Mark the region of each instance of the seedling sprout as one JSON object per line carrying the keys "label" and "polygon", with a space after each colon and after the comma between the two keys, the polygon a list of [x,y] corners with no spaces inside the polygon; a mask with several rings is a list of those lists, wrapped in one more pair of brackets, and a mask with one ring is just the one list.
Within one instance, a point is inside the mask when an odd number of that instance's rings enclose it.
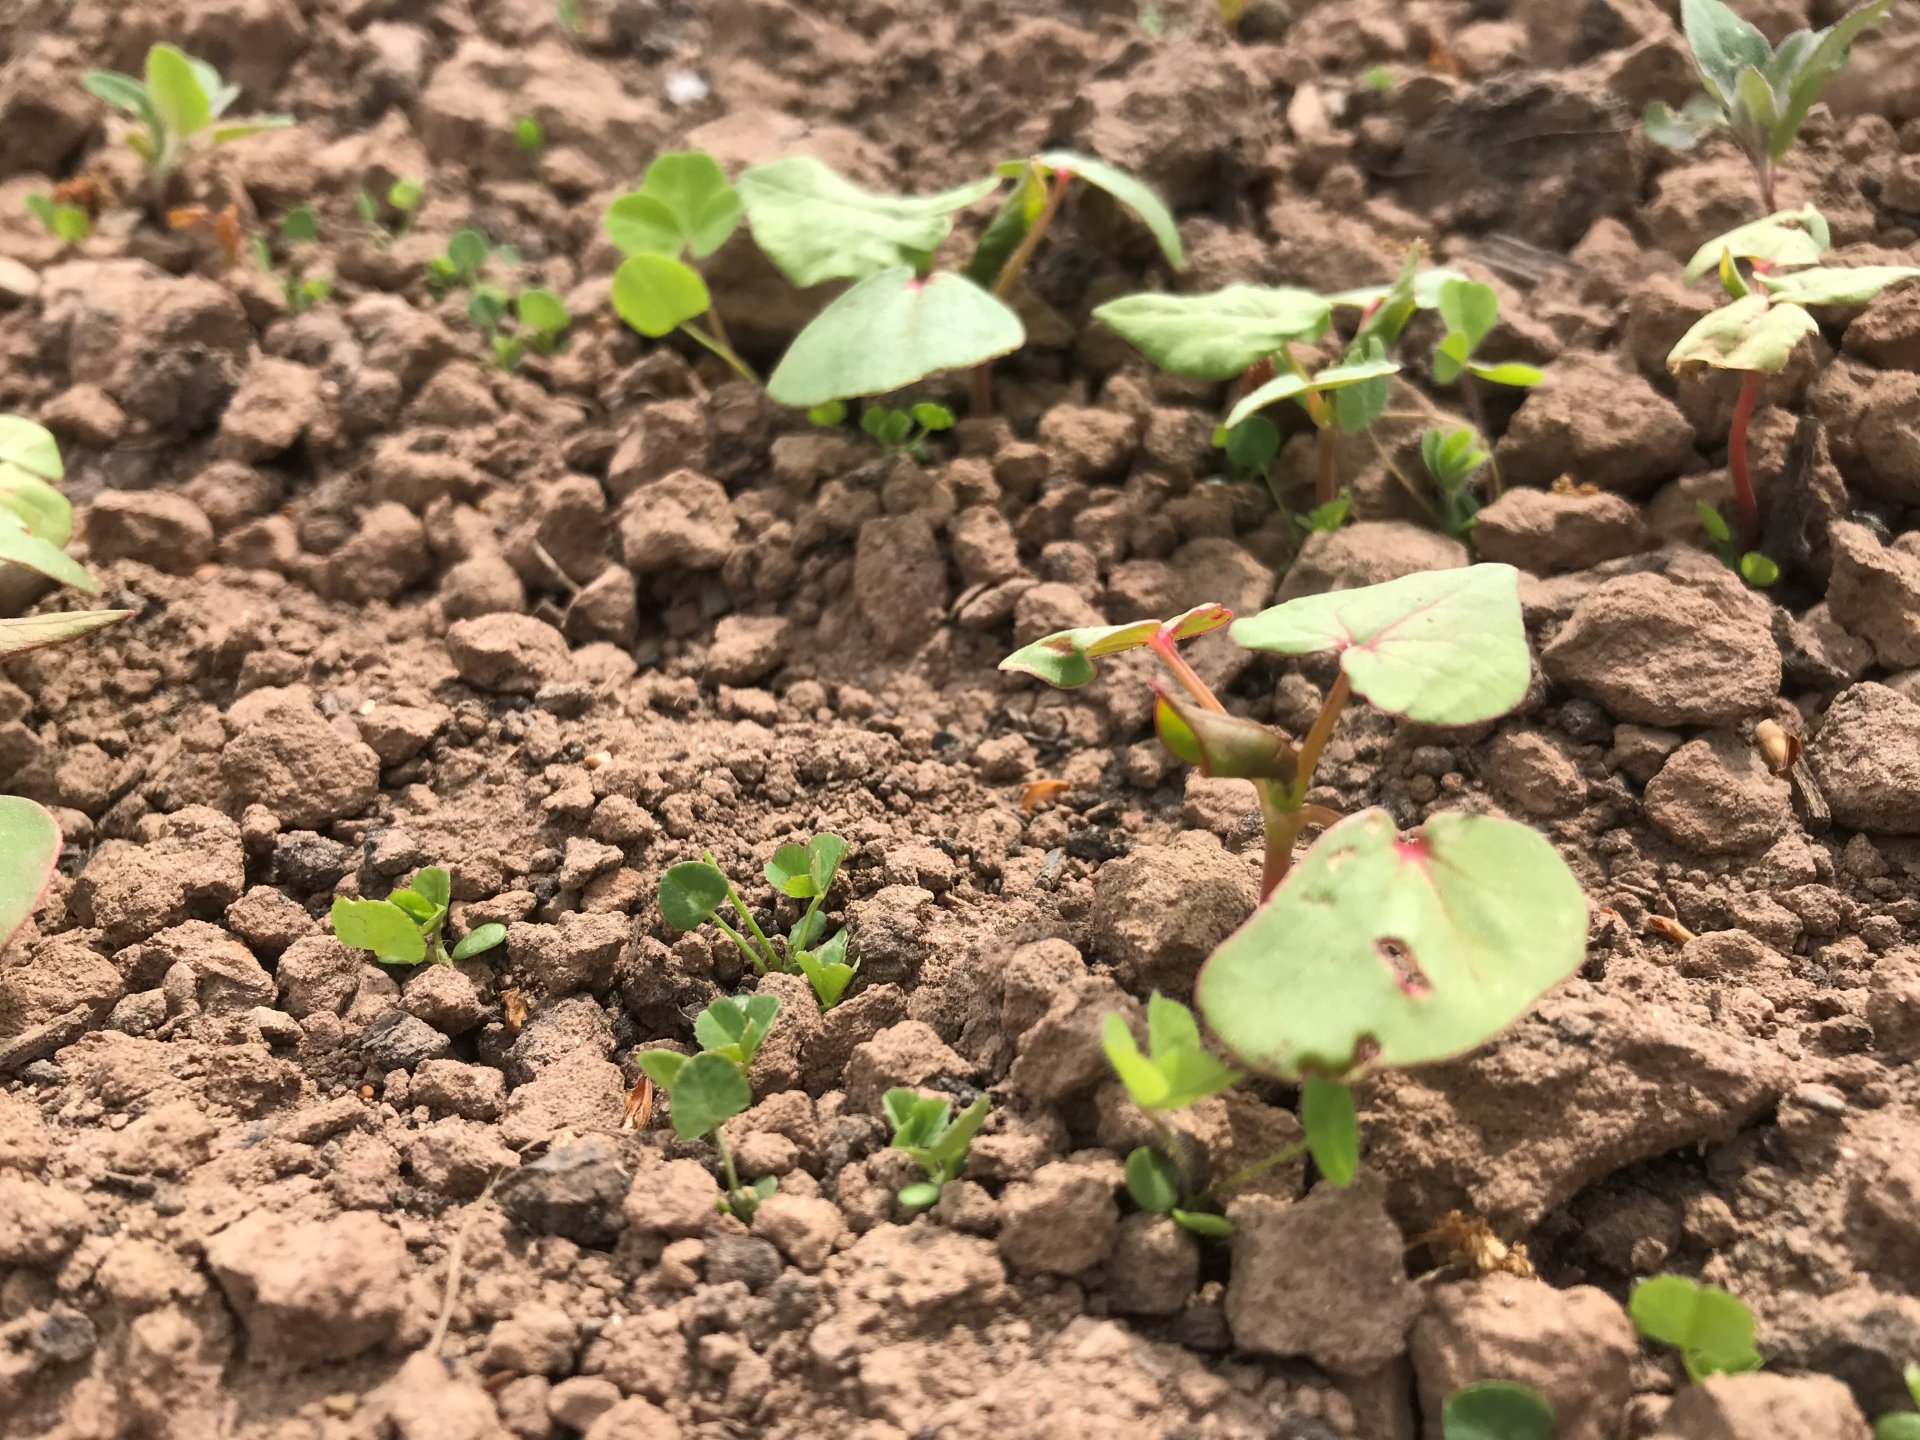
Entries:
{"label": "seedling sprout", "polygon": [[1759,1369],[1764,1362],[1754,1343],[1755,1323],[1748,1307],[1728,1291],[1681,1276],[1665,1275],[1645,1279],[1635,1286],[1629,1300],[1629,1316],[1644,1337],[1677,1348],[1689,1378],[1697,1383],[1714,1374],[1737,1374]]}
{"label": "seedling sprout", "polygon": [[779,1010],[778,996],[757,994],[738,1000],[723,996],[711,1002],[695,1021],[695,1037],[702,1049],[692,1057],[667,1049],[644,1050],[637,1058],[642,1072],[671,1097],[670,1118],[675,1132],[684,1139],[710,1138],[723,1165],[727,1187],[721,1210],[749,1222],[759,1203],[776,1192],[777,1178],[767,1175],[750,1186],[742,1185],[723,1127],[725,1122],[746,1111],[753,1103],[748,1071]]}
{"label": "seedling sprout", "polygon": [[1553,1407],[1544,1397],[1529,1387],[1510,1381],[1486,1380],[1461,1388],[1446,1399],[1442,1412],[1442,1440],[1555,1440],[1557,1421]]}
{"label": "seedling sprout", "polygon": [[986,1121],[990,1106],[989,1098],[981,1095],[955,1117],[951,1101],[935,1096],[924,1096],[912,1088],[901,1087],[888,1090],[883,1098],[884,1110],[894,1132],[890,1147],[905,1151],[922,1166],[927,1178],[902,1187],[897,1193],[898,1202],[908,1210],[924,1210],[937,1202],[944,1186],[960,1176],[972,1140]]}
{"label": "seedling sprout", "polygon": [[[768,937],[724,872],[715,864],[710,851],[700,861],[679,863],[667,869],[659,884],[659,901],[663,915],[674,929],[685,933],[711,921],[736,947],[758,974],[777,972],[802,974],[809,980],[823,1011],[836,1005],[857,972],[857,962],[847,962],[849,933],[844,928],[826,937],[827,922],[822,909],[847,848],[844,839],[824,833],[803,844],[789,843],[778,848],[764,870],[768,883],[785,896],[809,902],[786,936],[778,945]],[[740,921],[738,929],[721,917],[721,907],[730,907]]]}
{"label": "seedling sprout", "polygon": [[1908,1393],[1917,1409],[1886,1413],[1876,1420],[1873,1428],[1874,1440],[1920,1440],[1920,1365],[1909,1364],[1904,1368],[1903,1377]]}
{"label": "seedling sprout", "polygon": [[409,886],[394,889],[382,900],[339,897],[333,902],[330,918],[336,938],[349,947],[370,950],[384,964],[413,965],[424,963],[444,964],[470,959],[500,945],[506,939],[506,926],[493,922],[476,927],[449,950],[443,936],[451,906],[451,876],[443,867],[426,867],[416,872]]}
{"label": "seedling sprout", "polygon": [[156,44],[147,52],[144,79],[113,71],[91,70],[81,78],[87,91],[144,125],[145,129],[128,132],[127,141],[156,175],[165,176],[178,167],[198,141],[214,147],[264,131],[292,125],[292,116],[272,115],[222,122],[222,118],[240,94],[239,88],[224,81],[211,65],[189,56],[171,44]]}
{"label": "seedling sprout", "polygon": [[53,237],[69,244],[81,244],[92,235],[92,219],[85,207],[47,195],[34,194],[26,197],[25,204],[28,211],[36,217]]}
{"label": "seedling sprout", "polygon": [[385,193],[385,208],[399,215],[398,223],[390,227],[386,222],[381,203],[369,192],[363,189],[357,192],[355,198],[356,210],[376,239],[381,249],[387,249],[410,232],[424,198],[425,185],[421,178],[404,177],[394,180]]}

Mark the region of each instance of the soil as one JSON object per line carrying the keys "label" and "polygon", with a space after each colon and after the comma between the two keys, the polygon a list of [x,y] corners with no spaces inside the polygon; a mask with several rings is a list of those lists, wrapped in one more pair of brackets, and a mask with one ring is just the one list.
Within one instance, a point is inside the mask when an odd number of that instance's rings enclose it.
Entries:
{"label": "soil", "polygon": [[[818,1437],[943,1440],[1053,1435],[1438,1440],[1439,1400],[1472,1379],[1521,1378],[1555,1400],[1565,1437],[1863,1437],[1920,1347],[1920,286],[1844,314],[1768,392],[1753,446],[1787,579],[1751,593],[1705,552],[1695,502],[1725,503],[1730,384],[1667,377],[1664,353],[1709,301],[1677,276],[1696,243],[1755,212],[1751,176],[1726,146],[1657,153],[1635,120],[1693,85],[1670,11],[1653,0],[1254,0],[1233,39],[1204,7],[1111,0],[981,0],[944,10],[857,0],[582,0],[578,35],[542,0],[69,1],[11,8],[0,29],[0,407],[43,419],[63,440],[85,557],[134,620],[76,647],[21,658],[0,682],[0,784],[55,807],[69,845],[50,893],[0,961],[0,1434],[82,1440]],[[1223,393],[1153,373],[1086,312],[1133,287],[1384,281],[1411,240],[1498,287],[1506,319],[1486,350],[1548,369],[1525,403],[1489,397],[1506,495],[1483,514],[1478,555],[1517,563],[1541,674],[1519,714],[1463,734],[1351,714],[1331,746],[1316,802],[1512,814],[1554,839],[1594,906],[1588,965],[1482,1053],[1364,1085],[1365,1173],[1346,1192],[1282,1168],[1238,1194],[1231,1242],[1201,1241],[1126,1201],[1119,1161],[1145,1134],[1098,1052],[1100,1017],[1173,992],[1254,903],[1259,839],[1246,786],[1192,777],[1155,748],[1140,664],[1064,695],[995,672],[1007,650],[1057,628],[1350,586],[1466,560],[1367,445],[1341,453],[1358,523],[1294,548],[1263,487],[1221,481],[1209,439]],[[600,209],[662,149],[699,145],[738,166],[802,150],[886,189],[947,186],[1053,142],[1097,153],[1150,179],[1178,209],[1193,264],[1169,277],[1144,233],[1090,196],[1072,202],[1031,273],[1029,347],[995,369],[997,418],[966,420],[919,465],[782,411],[693,352],[643,342],[612,319]],[[751,894],[774,847],[828,829],[851,843],[831,912],[852,925],[862,974],[826,1016],[797,978],[758,980],[784,1004],[733,1137],[744,1171],[781,1181],[750,1229],[718,1213],[714,1154],[630,1106],[639,1048],[686,1043],[706,1001],[757,984],[725,941],[670,931],[653,901],[661,870],[711,847]],[[1783,168],[1781,203],[1821,205],[1844,261],[1920,261],[1920,14],[1907,5],[1857,55]],[[76,80],[88,65],[128,69],[172,38],[299,123],[197,160],[159,197]],[[577,317],[566,351],[497,371],[458,299],[434,301],[423,265],[464,224],[511,245]],[[457,966],[386,972],[330,938],[333,897],[381,893],[427,862],[453,869],[459,926],[507,922],[505,950]],[[1656,1271],[1728,1285],[1754,1307],[1770,1374],[1688,1388],[1671,1356],[1638,1345],[1620,1302]],[[879,1095],[899,1082],[994,1104],[965,1173],[928,1217],[901,1212]],[[152,217],[184,201],[263,218],[314,205],[333,299],[290,315],[277,280]],[[710,267],[734,338],[763,366],[818,301],[784,287],[738,239]],[[1181,1117],[1199,1156],[1223,1175],[1297,1135],[1291,1092],[1256,1085]],[[1195,661],[1244,713],[1299,727],[1331,675],[1201,642]],[[84,247],[62,248],[23,212],[24,196],[86,173],[122,196]],[[354,194],[426,176],[416,232],[387,249],[362,231]],[[1455,1209],[1527,1251],[1536,1280],[1420,1239]],[[1831,0],[1741,3],[1770,34],[1835,18]],[[1807,743],[1784,778],[1756,747],[1764,719]],[[1460,406],[1413,372],[1395,408]],[[1293,436],[1281,477],[1310,491],[1311,440]],[[511,136],[524,114],[547,132],[537,162]],[[964,410],[965,376],[923,387]]]}

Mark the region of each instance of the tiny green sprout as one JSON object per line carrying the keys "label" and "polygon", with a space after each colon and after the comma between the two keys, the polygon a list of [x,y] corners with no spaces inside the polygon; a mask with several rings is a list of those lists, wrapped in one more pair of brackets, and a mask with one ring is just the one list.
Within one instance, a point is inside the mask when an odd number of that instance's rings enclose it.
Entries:
{"label": "tiny green sprout", "polygon": [[1686,269],[1689,281],[1715,270],[1730,301],[1698,320],[1673,347],[1666,363],[1677,376],[1712,369],[1739,372],[1741,379],[1729,431],[1728,466],[1738,517],[1729,551],[1746,571],[1745,558],[1760,547],[1762,519],[1749,465],[1747,434],[1767,376],[1785,371],[1800,343],[1820,328],[1809,306],[1864,306],[1888,286],[1920,276],[1920,266],[1831,267],[1817,264],[1830,242],[1829,227],[1818,211],[1809,208],[1779,213],[1742,226],[1701,246]]}
{"label": "tiny green sprout", "polygon": [[475,285],[469,304],[469,318],[487,334],[490,351],[497,367],[509,371],[517,369],[527,349],[541,355],[552,355],[564,348],[571,316],[563,301],[552,292],[541,288],[525,288],[509,300],[505,290],[483,283]]}
{"label": "tiny green sprout", "polygon": [[[805,975],[824,1011],[837,1004],[859,968],[847,960],[849,934],[844,928],[829,936],[822,908],[847,850],[844,839],[824,833],[803,844],[789,843],[779,847],[764,869],[766,881],[784,896],[809,902],[780,946],[770,940],[709,851],[701,861],[671,865],[661,878],[658,895],[663,916],[675,930],[688,932],[711,920],[761,975],[770,971]],[[741,925],[737,929],[720,916],[721,906],[731,906]]]}
{"label": "tiny green sprout", "polygon": [[1142,1054],[1126,1021],[1119,1014],[1108,1014],[1103,1023],[1102,1045],[1109,1061],[1138,1107],[1149,1112],[1182,1108],[1227,1089],[1244,1077],[1206,1051],[1195,1018],[1187,1007],[1155,991],[1148,1004],[1148,1051]]}
{"label": "tiny green sprout", "polygon": [[1648,106],[1644,120],[1654,142],[1676,149],[1689,149],[1714,130],[1727,132],[1752,166],[1763,204],[1769,212],[1776,210],[1776,165],[1792,147],[1806,117],[1827,83],[1845,64],[1855,38],[1887,17],[1893,0],[1868,0],[1823,30],[1795,30],[1774,47],[1757,28],[1720,0],[1681,0],[1681,18],[1703,90],[1677,114],[1657,100]]}
{"label": "tiny green sprout", "polygon": [[1766,588],[1778,580],[1781,572],[1777,563],[1758,550],[1736,553],[1732,528],[1716,507],[1705,501],[1698,501],[1696,505],[1697,514],[1703,528],[1713,542],[1715,551],[1724,564],[1738,573],[1746,583],[1755,588]]}
{"label": "tiny green sprout", "polygon": [[845,421],[849,412],[849,407],[844,400],[834,400],[820,405],[810,407],[807,414],[810,423],[821,428],[830,428],[838,426]]}
{"label": "tiny green sprout", "polygon": [[[1874,1440],[1920,1440],[1920,1365],[1910,1364],[1904,1368],[1903,1378],[1910,1397],[1915,1405],[1915,1410],[1891,1412],[1880,1417],[1875,1421],[1873,1429]],[[4,936],[4,929],[0,929],[0,936]],[[4,939],[0,937],[0,945],[4,945]]]}
{"label": "tiny green sprout", "polygon": [[[1586,904],[1578,883],[1550,843],[1526,825],[1493,816],[1439,815],[1405,836],[1384,809],[1345,818],[1307,800],[1317,765],[1350,694],[1418,724],[1456,727],[1498,718],[1522,702],[1532,673],[1513,567],[1485,564],[1403,577],[1380,585],[1300,598],[1232,623],[1231,638],[1246,648],[1284,655],[1338,654],[1338,674],[1304,740],[1230,713],[1179,651],[1179,641],[1218,629],[1233,618],[1223,606],[1203,606],[1171,620],[1079,629],[1048,636],[1009,656],[1000,666],[1068,689],[1091,681],[1099,657],[1145,646],[1167,667],[1179,689],[1156,684],[1155,725],[1166,748],[1207,775],[1252,781],[1267,841],[1261,906],[1207,961],[1196,982],[1195,999],[1211,1030],[1238,1065],[1285,1080],[1346,1080],[1377,1066],[1404,1066],[1452,1058],[1494,1037],[1585,959]],[[1295,870],[1293,848],[1309,824],[1327,831]]]}
{"label": "tiny green sprout", "polygon": [[537,161],[546,144],[546,133],[542,124],[537,118],[529,115],[517,120],[514,127],[515,142],[521,150]]}
{"label": "tiny green sprout", "polygon": [[769,1176],[743,1187],[723,1128],[725,1122],[745,1112],[753,1104],[748,1072],[778,1013],[781,1004],[777,996],[755,994],[739,1001],[725,996],[712,1001],[695,1021],[695,1038],[702,1049],[692,1057],[666,1048],[643,1051],[636,1057],[643,1074],[670,1096],[670,1120],[681,1139],[710,1139],[722,1163],[728,1186],[720,1210],[748,1222],[759,1204],[775,1192],[778,1180]]}
{"label": "tiny green sprout", "polygon": [[1648,1339],[1677,1348],[1689,1378],[1697,1383],[1714,1374],[1737,1374],[1759,1369],[1763,1362],[1754,1342],[1755,1323],[1748,1307],[1728,1291],[1681,1276],[1663,1274],[1639,1282],[1630,1296],[1628,1312],[1638,1330]]}
{"label": "tiny green sprout", "polygon": [[[303,313],[331,296],[334,282],[331,277],[322,275],[309,276],[305,272],[306,248],[319,237],[318,217],[311,208],[302,207],[288,212],[280,221],[279,234],[289,260],[287,272],[281,277],[284,299],[290,313]],[[274,247],[266,235],[256,235],[252,242],[253,255],[262,270],[273,273],[275,269]]]}
{"label": "tiny green sprout", "polygon": [[483,233],[469,228],[457,231],[449,238],[445,253],[429,260],[428,273],[429,287],[438,298],[456,289],[473,286],[477,283],[480,270],[496,252]]}
{"label": "tiny green sprout", "polygon": [[115,71],[91,70],[82,77],[83,88],[145,126],[145,130],[128,132],[127,141],[156,175],[167,175],[187,157],[193,145],[203,138],[213,147],[266,130],[292,125],[292,116],[272,115],[222,123],[222,118],[239,95],[239,88],[224,81],[211,65],[189,56],[170,44],[155,44],[147,53],[144,80]]}
{"label": "tiny green sprout", "polygon": [[428,962],[442,964],[469,959],[497,947],[506,939],[506,926],[493,922],[476,927],[448,951],[443,934],[451,905],[451,877],[442,867],[427,867],[417,871],[409,886],[396,888],[384,900],[336,898],[329,915],[336,938],[345,946],[372,951],[382,964],[415,965]]}
{"label": "tiny green sprout", "polygon": [[1447,1397],[1442,1410],[1442,1440],[1554,1440],[1558,1420],[1550,1403],[1534,1389],[1511,1381],[1487,1380],[1464,1387]]}
{"label": "tiny green sprout", "polygon": [[53,237],[69,244],[80,244],[92,236],[92,221],[84,206],[59,201],[47,195],[32,194],[26,197],[25,204],[29,212],[36,217]]}
{"label": "tiny green sprout", "polygon": [[1491,458],[1479,433],[1471,427],[1442,428],[1434,426],[1423,433],[1421,444],[1422,459],[1439,497],[1438,519],[1445,533],[1465,542],[1472,529],[1481,503],[1473,479]]}
{"label": "tiny green sprout", "polygon": [[1397,83],[1393,70],[1385,65],[1375,65],[1362,72],[1361,82],[1369,89],[1381,94],[1391,93]]}
{"label": "tiny green sprout", "polygon": [[424,198],[425,181],[416,177],[402,177],[393,181],[385,194],[385,206],[399,216],[398,224],[390,227],[385,221],[381,204],[365,188],[356,193],[355,204],[357,212],[374,236],[381,250],[387,249],[410,232]]}
{"label": "tiny green sprout", "polygon": [[902,1207],[915,1211],[927,1209],[937,1202],[944,1186],[959,1177],[972,1141],[987,1119],[991,1101],[982,1094],[956,1116],[951,1102],[941,1097],[925,1096],[908,1087],[889,1089],[883,1097],[884,1110],[894,1132],[890,1147],[903,1150],[922,1166],[927,1180],[908,1184],[896,1193]]}
{"label": "tiny green sprout", "polygon": [[1181,1168],[1164,1153],[1149,1146],[1140,1146],[1129,1152],[1124,1165],[1125,1184],[1130,1197],[1143,1211],[1164,1215],[1191,1233],[1217,1239],[1231,1233],[1231,1224],[1223,1215],[1199,1207],[1210,1203],[1210,1195],[1195,1193],[1185,1182]]}
{"label": "tiny green sprout", "polygon": [[742,378],[757,384],[758,376],[734,349],[702,275],[691,262],[711,256],[736,232],[743,214],[743,198],[711,155],[696,150],[659,154],[648,167],[640,188],[610,202],[603,219],[604,231],[626,257],[612,280],[612,305],[621,319],[641,334],[656,339],[680,331],[717,356]]}
{"label": "tiny green sprout", "polygon": [[901,455],[919,459],[925,459],[925,442],[931,435],[950,429],[956,421],[952,412],[944,406],[930,402],[919,402],[907,409],[868,405],[861,414],[861,429],[878,442],[889,455]]}

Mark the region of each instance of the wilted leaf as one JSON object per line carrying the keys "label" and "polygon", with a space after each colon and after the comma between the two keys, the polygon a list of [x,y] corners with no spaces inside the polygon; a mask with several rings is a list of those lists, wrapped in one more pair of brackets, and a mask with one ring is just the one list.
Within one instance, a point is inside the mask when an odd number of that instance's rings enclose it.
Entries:
{"label": "wilted leaf", "polygon": [[1225,423],[1230,431],[1264,408],[1281,400],[1295,398],[1308,392],[1323,393],[1390,377],[1402,368],[1392,360],[1376,359],[1327,367],[1309,376],[1290,374],[1280,375],[1241,398],[1228,414]]}
{"label": "wilted leaf", "polygon": [[1678,374],[1695,367],[1776,373],[1784,370],[1801,340],[1818,331],[1818,324],[1807,310],[1794,303],[1772,303],[1764,296],[1748,294],[1704,316],[1687,331],[1668,356],[1668,368]]}
{"label": "wilted leaf", "polygon": [[1149,644],[1165,623],[1172,626],[1175,639],[1185,639],[1210,632],[1232,620],[1232,612],[1220,605],[1201,605],[1168,622],[1144,620],[1116,626],[1084,627],[1043,637],[1002,660],[999,670],[1030,674],[1059,688],[1073,688],[1090,682],[1096,673],[1091,660]]}
{"label": "wilted leaf", "polygon": [[1177,223],[1161,197],[1143,181],[1129,173],[1095,157],[1067,150],[1051,150],[1038,156],[1040,163],[1055,171],[1068,171],[1077,178],[1105,192],[1133,213],[1152,234],[1169,266],[1175,270],[1184,268],[1185,260]]}

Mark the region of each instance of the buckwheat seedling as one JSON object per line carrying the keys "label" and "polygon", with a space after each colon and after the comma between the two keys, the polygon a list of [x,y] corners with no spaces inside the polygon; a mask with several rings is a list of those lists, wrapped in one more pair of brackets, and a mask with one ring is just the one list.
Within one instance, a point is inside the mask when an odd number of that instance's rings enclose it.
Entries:
{"label": "buckwheat seedling", "polygon": [[384,900],[336,898],[329,915],[336,938],[349,947],[370,950],[382,964],[411,965],[426,963],[445,964],[472,958],[499,946],[506,938],[506,926],[492,922],[473,929],[448,951],[444,935],[451,904],[451,876],[443,867],[425,867],[416,872],[409,886],[394,889]]}
{"label": "buckwheat seedling", "polygon": [[745,1112],[753,1102],[747,1073],[780,1008],[777,996],[756,994],[739,1001],[725,996],[711,1002],[695,1022],[695,1037],[701,1048],[693,1057],[665,1049],[642,1051],[637,1058],[642,1072],[669,1095],[671,1124],[681,1139],[710,1138],[723,1165],[727,1187],[721,1210],[749,1222],[759,1203],[776,1192],[777,1178],[768,1175],[744,1187],[723,1129],[725,1122]]}

